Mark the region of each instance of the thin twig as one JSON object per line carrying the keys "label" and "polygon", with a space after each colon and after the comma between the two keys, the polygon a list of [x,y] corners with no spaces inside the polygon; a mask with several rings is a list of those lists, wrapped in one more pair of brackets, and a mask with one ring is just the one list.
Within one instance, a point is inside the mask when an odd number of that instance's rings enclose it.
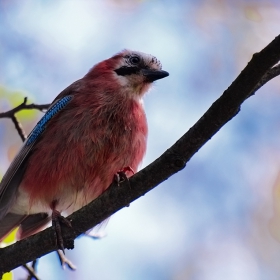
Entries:
{"label": "thin twig", "polygon": [[0,113],[0,118],[12,118],[12,116],[22,110],[27,110],[34,109],[42,111],[46,110],[49,108],[50,104],[40,104],[42,105],[31,103],[33,104],[27,104],[27,97],[25,97],[23,102],[21,104],[14,108],[8,111]]}
{"label": "thin twig", "polygon": [[[31,271],[33,271],[33,275],[32,273],[29,273],[29,276],[28,274],[27,280],[33,280],[34,274],[36,275],[36,269],[37,263],[37,259],[33,261],[31,267]],[[28,270],[28,273],[29,271],[29,266],[28,268],[24,267],[28,265],[23,265],[24,268]]]}
{"label": "thin twig", "polygon": [[36,109],[42,111],[46,110],[50,105],[51,104],[44,104],[40,105],[32,103],[33,104],[27,104],[27,102],[28,98],[26,96],[21,104],[14,108],[8,111],[0,113],[0,118],[10,118],[13,122],[18,133],[22,141],[23,141],[26,139],[26,135],[23,128],[21,124],[18,120],[15,114],[23,110]]}
{"label": "thin twig", "polygon": [[22,265],[22,267],[26,269],[29,274],[28,278],[26,279],[29,280],[33,279],[37,280],[40,280],[39,276],[37,275],[33,268],[34,267],[30,267],[26,264]]}
{"label": "thin twig", "polygon": [[36,270],[37,262],[38,264],[38,259],[35,259],[32,263],[32,267],[35,271]]}
{"label": "thin twig", "polygon": [[19,135],[22,141],[24,142],[26,138],[26,135],[22,126],[21,123],[20,123],[15,115],[13,115],[12,117],[11,115],[11,120],[12,120]]}
{"label": "thin twig", "polygon": [[61,264],[61,265],[64,270],[66,265],[67,265],[69,269],[74,270],[76,270],[76,266],[68,259],[66,257],[62,251],[61,250],[57,250],[57,254]]}

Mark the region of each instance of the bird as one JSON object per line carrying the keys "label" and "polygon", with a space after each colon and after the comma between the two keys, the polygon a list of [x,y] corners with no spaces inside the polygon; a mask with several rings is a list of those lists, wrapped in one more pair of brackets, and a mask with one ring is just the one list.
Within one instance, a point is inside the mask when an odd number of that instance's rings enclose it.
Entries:
{"label": "bird", "polygon": [[[167,77],[169,73],[163,70],[161,63],[155,56],[140,52],[126,49],[113,56],[93,66],[84,77],[74,82],[60,93],[54,100],[45,114],[30,133],[4,175],[0,184],[0,242],[12,231],[18,226],[17,239],[23,239],[43,229],[52,220],[59,236],[59,220],[64,213],[68,215],[84,206],[102,194],[114,180],[116,174],[121,171],[125,172],[129,178],[137,170],[146,152],[148,130],[146,117],[143,105],[143,97],[149,90],[154,81]],[[58,237],[59,246],[63,249],[63,241]]]}

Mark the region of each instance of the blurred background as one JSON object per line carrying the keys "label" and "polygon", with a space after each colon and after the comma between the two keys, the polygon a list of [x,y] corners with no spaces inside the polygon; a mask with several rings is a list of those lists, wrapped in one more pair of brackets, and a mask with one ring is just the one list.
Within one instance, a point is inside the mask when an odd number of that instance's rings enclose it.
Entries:
{"label": "blurred background", "polygon": [[[149,136],[147,153],[142,168],[159,156],[190,128],[233,81],[255,53],[262,49],[280,33],[280,2],[276,0],[202,0],[198,1],[130,0],[77,1],[73,0],[46,1],[40,0],[16,1],[0,0],[0,112],[5,111],[21,103],[26,95],[30,103],[50,103],[58,93],[74,81],[80,78],[96,63],[126,48],[153,54],[162,61],[163,69],[171,73],[168,78],[158,81],[151,92],[145,97],[145,105],[149,126]],[[215,135],[191,160],[185,169],[113,216],[106,227],[106,237],[98,241],[84,236],[76,240],[74,250],[65,253],[78,267],[77,271],[62,270],[54,252],[39,260],[38,273],[42,279],[170,280],[217,280],[221,279],[236,280],[279,279],[280,275],[280,213],[280,121],[280,77],[276,77],[242,105],[241,112]],[[10,119],[0,119],[0,177],[4,173],[22,143]],[[43,113],[35,111],[26,111],[17,115],[28,134]],[[27,279],[25,269],[19,268],[13,271],[12,279]]]}

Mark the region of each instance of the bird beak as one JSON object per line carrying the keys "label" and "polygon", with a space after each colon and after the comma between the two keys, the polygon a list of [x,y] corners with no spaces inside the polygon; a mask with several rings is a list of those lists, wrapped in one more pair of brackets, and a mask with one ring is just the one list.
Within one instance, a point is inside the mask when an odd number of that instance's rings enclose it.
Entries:
{"label": "bird beak", "polygon": [[165,71],[161,70],[144,69],[141,70],[141,71],[144,77],[146,77],[146,79],[148,82],[152,82],[156,80],[164,78],[170,75],[169,74],[169,73]]}

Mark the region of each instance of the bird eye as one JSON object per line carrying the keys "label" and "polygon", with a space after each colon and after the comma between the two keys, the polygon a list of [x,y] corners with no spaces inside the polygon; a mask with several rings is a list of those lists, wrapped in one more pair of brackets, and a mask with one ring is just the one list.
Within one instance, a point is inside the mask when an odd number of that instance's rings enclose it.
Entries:
{"label": "bird eye", "polygon": [[140,62],[140,58],[137,56],[132,56],[131,58],[130,56],[129,62],[134,65],[136,65]]}

